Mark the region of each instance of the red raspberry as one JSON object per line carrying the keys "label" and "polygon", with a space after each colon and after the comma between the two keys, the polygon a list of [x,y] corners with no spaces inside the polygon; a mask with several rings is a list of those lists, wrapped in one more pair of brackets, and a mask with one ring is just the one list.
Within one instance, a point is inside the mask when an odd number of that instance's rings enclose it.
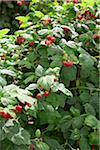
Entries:
{"label": "red raspberry", "polygon": [[71,67],[75,64],[71,61],[63,61],[63,65],[66,67]]}
{"label": "red raspberry", "polygon": [[78,19],[81,20],[83,19],[83,16],[79,16]]}
{"label": "red raspberry", "polygon": [[29,46],[33,46],[34,45],[34,41],[30,42],[29,41]]}
{"label": "red raspberry", "polygon": [[51,22],[51,18],[49,18],[47,19],[50,24]]}
{"label": "red raspberry", "polygon": [[51,40],[51,36],[49,34],[47,37],[47,40]]}
{"label": "red raspberry", "polygon": [[74,3],[78,3],[78,0],[73,0]]}
{"label": "red raspberry", "polygon": [[56,40],[56,38],[55,37],[51,37],[51,40],[50,40],[53,44]]}
{"label": "red raspberry", "polygon": [[49,46],[49,44],[50,46],[52,42],[48,40],[45,40],[45,44]]}
{"label": "red raspberry", "polygon": [[3,116],[4,112],[2,111],[0,111],[0,116]]}
{"label": "red raspberry", "polygon": [[19,36],[18,38],[17,36],[16,42],[19,44],[23,44],[25,40],[26,39],[21,36]]}
{"label": "red raspberry", "polygon": [[25,104],[29,107],[33,106],[29,103]]}
{"label": "red raspberry", "polygon": [[66,27],[63,27],[63,29],[65,33],[70,31],[70,29]]}
{"label": "red raspberry", "polygon": [[93,18],[96,19],[98,18],[94,15]]}
{"label": "red raspberry", "polygon": [[41,93],[39,93],[35,96],[39,99],[43,98],[42,97]]}
{"label": "red raspberry", "polygon": [[15,108],[18,113],[21,113],[22,111],[22,106],[21,105],[17,105]]}
{"label": "red raspberry", "polygon": [[49,92],[47,91],[45,91],[44,94],[45,97],[48,97],[49,96]]}
{"label": "red raspberry", "polygon": [[9,113],[5,112],[4,111],[3,116],[5,119],[12,119],[13,118]]}
{"label": "red raspberry", "polygon": [[17,5],[22,6],[23,5],[22,1],[17,1]]}
{"label": "red raspberry", "polygon": [[100,37],[100,36],[95,34],[96,35],[93,35],[94,40],[95,39],[99,39]]}

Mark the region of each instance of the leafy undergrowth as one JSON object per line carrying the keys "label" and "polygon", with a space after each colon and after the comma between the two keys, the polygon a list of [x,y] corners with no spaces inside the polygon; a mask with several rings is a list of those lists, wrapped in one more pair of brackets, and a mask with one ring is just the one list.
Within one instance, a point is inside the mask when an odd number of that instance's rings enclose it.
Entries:
{"label": "leafy undergrowth", "polygon": [[61,2],[60,3],[48,1],[37,1],[33,0],[30,4],[30,10],[27,16],[20,16],[16,17],[16,20],[20,21],[20,26],[18,31],[16,31],[14,35],[7,35],[10,29],[4,29],[0,30],[0,148],[4,150],[98,150],[100,145],[99,140],[100,121],[99,120],[99,93],[100,91],[98,83],[99,79],[99,65],[98,61],[99,57],[99,41],[100,37],[99,32],[99,14],[97,4],[88,5],[88,3],[77,4],[69,3],[68,4]]}

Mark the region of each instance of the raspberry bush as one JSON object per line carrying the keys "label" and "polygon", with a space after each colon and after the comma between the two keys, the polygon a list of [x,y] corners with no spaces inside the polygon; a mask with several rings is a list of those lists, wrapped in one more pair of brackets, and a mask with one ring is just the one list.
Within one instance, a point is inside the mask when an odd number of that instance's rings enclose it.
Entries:
{"label": "raspberry bush", "polygon": [[45,1],[32,0],[29,7],[30,9],[29,13],[25,16],[17,16],[16,20],[20,22],[19,30],[15,31],[14,35],[8,35],[10,30],[6,28],[0,30],[0,148],[4,150],[98,150],[100,145],[99,140],[100,123],[99,118],[99,93],[100,91],[98,82],[99,80],[99,41],[100,37],[99,32],[99,13],[97,5],[91,0],[91,2],[73,3],[67,3],[62,1],[58,2],[49,0]]}

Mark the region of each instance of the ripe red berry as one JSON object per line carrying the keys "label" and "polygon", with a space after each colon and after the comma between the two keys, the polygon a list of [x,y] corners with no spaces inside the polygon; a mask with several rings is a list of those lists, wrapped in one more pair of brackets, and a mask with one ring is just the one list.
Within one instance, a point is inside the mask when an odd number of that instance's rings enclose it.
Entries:
{"label": "ripe red berry", "polygon": [[41,93],[39,93],[35,96],[39,99],[43,98],[42,97]]}
{"label": "ripe red berry", "polygon": [[5,119],[12,119],[13,118],[9,113],[5,112],[4,111],[3,116]]}
{"label": "ripe red berry", "polygon": [[74,3],[78,3],[78,0],[73,0]]}
{"label": "ripe red berry", "polygon": [[0,116],[3,116],[4,112],[2,111],[0,111]]}
{"label": "ripe red berry", "polygon": [[16,42],[19,44],[23,44],[25,40],[26,39],[21,36],[19,36],[16,38]]}
{"label": "ripe red berry", "polygon": [[50,24],[51,22],[51,18],[49,18],[47,19]]}
{"label": "ripe red berry", "polygon": [[52,42],[48,40],[45,40],[45,44],[49,46],[49,44],[50,46]]}
{"label": "ripe red berry", "polygon": [[34,41],[30,42],[29,41],[29,46],[33,46],[34,45]]}
{"label": "ripe red berry", "polygon": [[93,18],[96,19],[98,18],[94,15]]}
{"label": "ripe red berry", "polygon": [[74,62],[70,61],[63,61],[63,65],[66,67],[72,67],[74,64]]}
{"label": "ripe red berry", "polygon": [[51,35],[48,35],[47,38],[47,40],[51,40]]}
{"label": "ripe red berry", "polygon": [[83,19],[83,16],[79,16],[78,19],[81,20]]}
{"label": "ripe red berry", "polygon": [[49,92],[47,91],[45,91],[44,94],[45,97],[48,97],[49,96]]}
{"label": "ripe red berry", "polygon": [[22,6],[23,5],[22,1],[17,1],[17,5]]}
{"label": "ripe red berry", "polygon": [[21,113],[22,111],[22,106],[21,105],[17,105],[15,108],[18,113]]}
{"label": "ripe red berry", "polygon": [[100,35],[95,35],[97,34],[93,35],[94,40],[95,39],[99,39],[100,37]]}
{"label": "ripe red berry", "polygon": [[53,43],[57,40],[56,39],[55,37],[51,37],[50,41]]}
{"label": "ripe red berry", "polygon": [[65,33],[70,31],[70,29],[66,27],[62,27]]}
{"label": "ripe red berry", "polygon": [[25,104],[29,107],[33,106],[29,103]]}

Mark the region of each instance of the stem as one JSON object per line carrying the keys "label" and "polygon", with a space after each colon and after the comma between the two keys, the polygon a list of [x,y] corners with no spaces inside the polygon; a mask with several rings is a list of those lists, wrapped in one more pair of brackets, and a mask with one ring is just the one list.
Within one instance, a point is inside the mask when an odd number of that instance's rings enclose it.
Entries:
{"label": "stem", "polygon": [[72,150],[76,150],[73,148],[72,147],[69,143],[66,142],[66,143],[61,146],[64,146],[68,145],[68,147]]}

